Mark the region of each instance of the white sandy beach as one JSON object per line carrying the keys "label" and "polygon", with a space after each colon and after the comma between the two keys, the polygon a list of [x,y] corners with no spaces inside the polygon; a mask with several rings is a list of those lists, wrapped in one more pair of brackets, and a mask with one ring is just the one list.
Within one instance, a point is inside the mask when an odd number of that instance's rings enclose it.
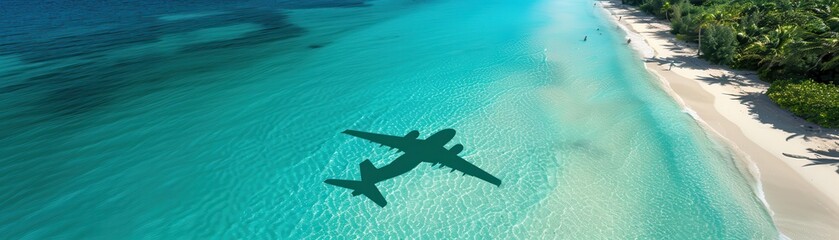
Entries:
{"label": "white sandy beach", "polygon": [[[839,149],[839,129],[822,129],[779,108],[764,93],[770,84],[759,80],[755,72],[730,69],[724,66],[714,65],[697,58],[695,46],[676,40],[667,23],[628,5],[621,6],[620,1],[598,1],[598,6],[603,8],[617,20],[621,16],[620,23],[632,40],[632,45],[644,59],[647,69],[659,77],[665,90],[693,114],[702,125],[729,144],[746,166],[752,166],[750,171],[759,181],[757,194],[763,194],[773,216],[776,225],[783,234],[794,239],[839,239],[839,172],[835,162],[806,166],[813,163],[815,159],[835,159],[830,156],[823,156],[813,151]],[[676,63],[672,70],[668,70],[671,61]]]}

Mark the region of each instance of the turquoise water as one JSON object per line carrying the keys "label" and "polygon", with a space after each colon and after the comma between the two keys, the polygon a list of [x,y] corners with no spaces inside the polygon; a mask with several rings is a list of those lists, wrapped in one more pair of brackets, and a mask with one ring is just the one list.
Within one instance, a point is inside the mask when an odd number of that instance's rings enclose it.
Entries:
{"label": "turquoise water", "polygon": [[[726,148],[716,143],[671,99],[659,89],[638,58],[623,43],[623,35],[588,1],[380,0],[353,7],[280,6],[248,1],[259,9],[225,5],[167,7],[171,13],[142,13],[159,20],[162,27],[138,41],[130,34],[75,49],[40,47],[6,49],[0,60],[0,154],[0,239],[81,238],[266,238],[270,239],[383,237],[400,238],[432,238],[709,239],[765,239],[779,236],[769,216]],[[327,178],[358,179],[358,164],[367,157],[380,167],[399,154],[339,133],[346,128],[400,135],[417,128],[423,137],[445,127],[459,130],[451,145],[461,142],[466,148],[460,155],[503,180],[501,188],[425,164],[404,175],[378,185],[390,203],[385,209],[343,190],[322,183]],[[93,43],[103,36],[89,33],[131,28],[95,21],[77,26],[43,30],[45,34],[71,34]],[[4,40],[25,45],[38,40],[17,40],[10,34]]]}

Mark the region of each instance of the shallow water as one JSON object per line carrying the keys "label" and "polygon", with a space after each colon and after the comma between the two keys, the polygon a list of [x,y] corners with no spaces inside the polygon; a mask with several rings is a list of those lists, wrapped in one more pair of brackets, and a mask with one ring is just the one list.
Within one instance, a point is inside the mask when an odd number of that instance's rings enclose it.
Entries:
{"label": "shallow water", "polygon": [[[439,238],[490,237],[599,239],[652,238],[774,238],[779,235],[766,211],[724,147],[714,142],[656,85],[639,60],[623,42],[623,35],[588,1],[527,0],[523,1],[431,0],[332,1],[222,3],[76,4],[72,12],[58,2],[47,4],[4,2],[6,13],[37,12],[36,17],[20,14],[3,18],[0,27],[7,29],[0,42],[0,151],[0,238],[293,238],[377,236]],[[455,128],[459,132],[450,145],[461,142],[466,148],[460,155],[503,180],[500,189],[474,178],[423,164],[413,171],[378,185],[390,204],[385,208],[322,182],[328,178],[358,179],[358,163],[368,158],[381,167],[399,154],[339,133],[346,128],[400,135],[417,128],[423,138],[442,128]]]}

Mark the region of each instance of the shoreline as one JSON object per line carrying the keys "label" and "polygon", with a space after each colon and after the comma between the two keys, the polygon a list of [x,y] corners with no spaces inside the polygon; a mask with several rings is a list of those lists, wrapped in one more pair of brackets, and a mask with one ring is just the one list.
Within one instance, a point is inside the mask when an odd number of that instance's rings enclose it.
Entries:
{"label": "shoreline", "polygon": [[[835,185],[839,180],[839,170],[829,164],[804,166],[813,162],[800,157],[813,158],[822,157],[808,149],[822,150],[839,149],[839,129],[822,129],[797,117],[775,105],[764,93],[769,84],[759,80],[753,71],[732,70],[725,66],[713,65],[697,57],[694,44],[678,41],[669,31],[670,25],[629,5],[622,5],[616,0],[596,1],[612,23],[618,24],[632,41],[631,46],[642,57],[646,70],[658,78],[660,87],[677,101],[706,131],[720,139],[730,148],[740,167],[745,166],[754,181],[754,192],[764,203],[782,237],[790,237],[794,239],[824,239],[839,237],[839,189]],[[671,61],[676,64],[668,71]],[[619,22],[617,16],[623,16]]]}

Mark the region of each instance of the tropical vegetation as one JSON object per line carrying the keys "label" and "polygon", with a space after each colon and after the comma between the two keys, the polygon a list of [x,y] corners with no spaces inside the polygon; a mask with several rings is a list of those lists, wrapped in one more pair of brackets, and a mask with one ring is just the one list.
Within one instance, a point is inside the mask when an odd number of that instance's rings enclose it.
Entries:
{"label": "tropical vegetation", "polygon": [[825,127],[839,127],[839,76],[839,0],[622,0],[626,4],[636,5],[644,11],[671,22],[673,32],[678,39],[699,43],[699,56],[714,63],[725,64],[735,68],[756,70],[762,79],[772,84],[768,93],[771,99],[784,108],[801,117]]}
{"label": "tropical vegetation", "polygon": [[774,101],[782,107],[789,110],[797,115],[817,124],[827,127],[835,128],[839,128],[839,96],[839,88],[831,85],[817,83],[812,80],[805,80],[800,82],[787,80],[781,80],[773,82],[768,91],[768,97]]}

